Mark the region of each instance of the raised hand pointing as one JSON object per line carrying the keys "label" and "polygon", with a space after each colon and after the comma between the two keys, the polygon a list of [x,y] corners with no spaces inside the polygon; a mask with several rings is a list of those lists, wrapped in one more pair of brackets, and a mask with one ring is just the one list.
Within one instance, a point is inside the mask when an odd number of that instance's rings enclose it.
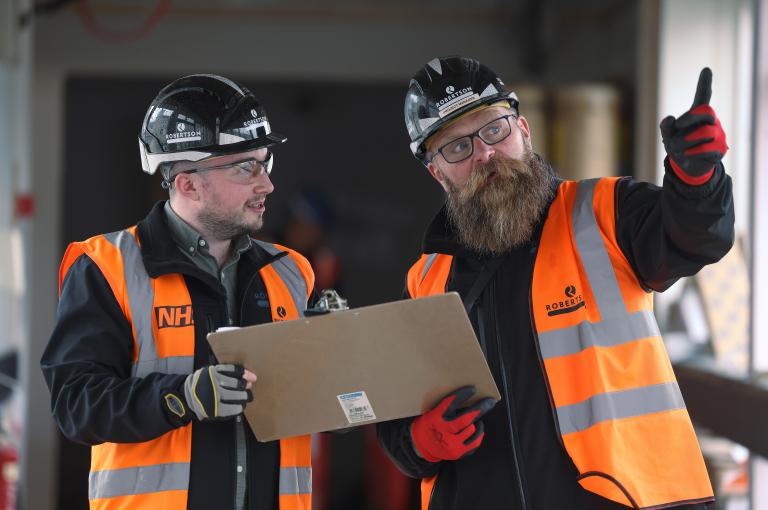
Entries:
{"label": "raised hand pointing", "polygon": [[709,104],[711,97],[712,71],[705,67],[700,74],[691,109],[679,117],[668,116],[661,121],[660,127],[662,138],[672,170],[682,181],[690,185],[701,185],[708,181],[713,174],[716,166],[728,150],[725,134],[715,112]]}

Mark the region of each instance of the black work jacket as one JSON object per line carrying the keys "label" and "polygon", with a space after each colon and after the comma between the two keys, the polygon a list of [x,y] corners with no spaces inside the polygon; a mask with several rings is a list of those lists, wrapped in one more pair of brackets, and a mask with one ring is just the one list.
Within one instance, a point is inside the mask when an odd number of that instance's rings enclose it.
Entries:
{"label": "black work jacket", "polygon": [[[63,282],[54,329],[41,361],[42,371],[51,393],[51,402],[54,419],[66,438],[84,444],[145,442],[185,424],[162,405],[162,396],[170,390],[182,394],[185,375],[154,373],[142,378],[131,377],[134,344],[131,327],[102,273],[89,257],[81,256],[75,261]],[[150,277],[174,273],[183,275],[191,297],[194,317],[195,339],[194,369],[217,362],[206,339],[207,333],[227,324],[226,291],[218,280],[198,267],[181,252],[171,236],[161,201],[137,227],[144,265]],[[231,509],[235,506],[236,444],[236,420],[193,422],[188,510],[200,510],[214,508]],[[246,507],[250,510],[278,510],[279,441],[259,443],[246,425],[247,461],[247,486]],[[257,272],[260,268],[273,262],[283,254],[271,255],[253,242],[251,249],[241,254],[237,269],[237,290],[240,327],[272,321],[265,287]]]}
{"label": "black work jacket", "polygon": [[[627,508],[585,490],[576,481],[578,472],[559,439],[535,341],[530,304],[530,288],[542,225],[540,224],[531,242],[504,255],[502,264],[482,293],[469,316],[503,399],[483,419],[486,436],[477,452],[456,461],[426,462],[415,454],[408,431],[413,418],[378,424],[379,441],[404,474],[419,478],[438,475],[429,510],[469,510],[479,508],[486,510],[618,510]],[[717,261],[730,249],[734,238],[734,216],[731,181],[720,164],[710,182],[698,187],[687,186],[667,168],[663,187],[623,178],[616,185],[616,229],[619,245],[641,281],[648,289],[663,291],[681,277],[694,274],[704,266]],[[464,297],[489,259],[467,250],[457,242],[455,232],[442,209],[429,227],[423,245],[423,253],[441,253],[454,256],[446,291],[456,291]],[[477,326],[480,313],[485,326],[482,333]],[[687,505],[685,509],[708,508],[704,505]]]}

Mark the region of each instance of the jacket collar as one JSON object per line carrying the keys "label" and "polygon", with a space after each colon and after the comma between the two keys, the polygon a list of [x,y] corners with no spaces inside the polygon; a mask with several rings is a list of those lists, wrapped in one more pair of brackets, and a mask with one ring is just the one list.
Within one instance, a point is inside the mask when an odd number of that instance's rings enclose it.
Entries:
{"label": "jacket collar", "polygon": [[[153,278],[168,274],[181,273],[195,277],[224,292],[223,288],[216,278],[199,268],[181,252],[173,237],[165,216],[164,207],[165,200],[156,203],[145,218],[138,223],[137,232],[141,247],[142,256],[145,267],[149,276]],[[249,271],[254,272],[282,257],[286,252],[271,255],[251,239],[251,248],[241,254],[241,261],[251,266]]]}

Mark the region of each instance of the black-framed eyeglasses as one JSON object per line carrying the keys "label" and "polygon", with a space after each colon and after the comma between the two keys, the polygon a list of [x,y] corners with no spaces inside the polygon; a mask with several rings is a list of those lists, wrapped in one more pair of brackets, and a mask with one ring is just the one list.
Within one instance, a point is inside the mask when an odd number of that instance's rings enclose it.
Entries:
{"label": "black-framed eyeglasses", "polygon": [[273,154],[271,150],[267,149],[267,153],[264,160],[260,160],[253,158],[223,165],[186,170],[185,173],[200,173],[215,170],[237,169],[235,173],[228,174],[228,178],[234,182],[244,184],[250,184],[263,174],[270,175],[274,160]]}
{"label": "black-framed eyeglasses", "polygon": [[433,161],[437,154],[441,154],[448,163],[458,163],[471,157],[474,151],[474,138],[477,137],[487,145],[493,145],[500,142],[506,138],[511,134],[511,126],[510,117],[517,118],[517,114],[509,114],[497,118],[484,125],[474,132],[451,141],[441,146],[430,160]]}

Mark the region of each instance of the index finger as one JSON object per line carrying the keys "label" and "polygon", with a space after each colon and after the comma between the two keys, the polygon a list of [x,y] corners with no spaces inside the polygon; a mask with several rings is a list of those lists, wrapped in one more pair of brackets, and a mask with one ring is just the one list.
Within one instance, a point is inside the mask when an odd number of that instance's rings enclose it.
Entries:
{"label": "index finger", "polygon": [[692,108],[702,105],[706,105],[710,102],[711,94],[712,72],[710,68],[706,67],[701,70],[693,103]]}
{"label": "index finger", "polygon": [[248,382],[256,382],[257,378],[257,376],[252,372],[246,369],[243,374],[242,378]]}

